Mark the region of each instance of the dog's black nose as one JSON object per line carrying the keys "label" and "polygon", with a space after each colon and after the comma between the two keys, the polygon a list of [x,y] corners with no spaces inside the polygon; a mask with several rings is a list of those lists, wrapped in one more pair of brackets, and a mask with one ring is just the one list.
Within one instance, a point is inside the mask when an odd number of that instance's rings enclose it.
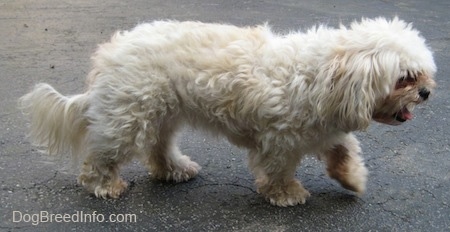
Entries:
{"label": "dog's black nose", "polygon": [[428,96],[429,98],[430,91],[425,88],[421,88],[419,91],[419,96],[425,100],[427,100]]}

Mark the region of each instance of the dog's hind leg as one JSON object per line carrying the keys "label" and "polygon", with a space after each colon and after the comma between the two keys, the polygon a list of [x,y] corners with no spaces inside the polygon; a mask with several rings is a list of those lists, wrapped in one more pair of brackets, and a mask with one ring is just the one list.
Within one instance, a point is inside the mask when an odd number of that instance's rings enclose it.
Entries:
{"label": "dog's hind leg", "polygon": [[129,112],[124,110],[113,112],[113,110],[119,108],[114,104],[103,104],[97,101],[96,104],[92,104],[87,113],[90,123],[87,134],[86,143],[86,149],[87,155],[81,169],[81,173],[78,178],[78,182],[85,187],[88,191],[94,193],[97,197],[108,198],[106,197],[118,198],[127,186],[126,182],[119,177],[120,166],[132,160],[136,152],[138,147],[135,143],[137,134],[140,130],[139,123],[131,117]]}
{"label": "dog's hind leg", "polygon": [[121,194],[126,188],[127,184],[124,180],[120,178],[119,173],[120,163],[124,163],[124,160],[117,160],[118,156],[113,154],[112,152],[106,152],[102,153],[91,153],[85,160],[82,167],[81,173],[78,178],[78,182],[86,188],[90,192],[94,193],[98,197],[106,198],[109,197],[114,198],[118,198]]}
{"label": "dog's hind leg", "polygon": [[153,135],[153,139],[157,141],[150,146],[146,155],[146,162],[152,177],[161,180],[180,182],[186,181],[197,175],[201,167],[195,162],[190,160],[188,156],[182,154],[176,144],[175,131],[178,127],[178,120],[169,120],[161,125],[158,136]]}
{"label": "dog's hind leg", "polygon": [[336,145],[331,149],[325,152],[325,156],[327,164],[327,169],[328,175],[332,178],[336,180],[345,188],[356,192],[360,194],[364,193],[368,173],[367,169],[364,165],[363,159],[361,158],[359,154],[361,150],[358,142],[353,135],[349,134],[346,137],[344,142]]}
{"label": "dog's hind leg", "polygon": [[258,192],[262,194],[271,204],[279,206],[291,206],[299,204],[305,204],[306,198],[310,196],[309,192],[303,187],[299,180],[295,179],[295,174],[296,168],[300,162],[301,157],[295,154],[289,153],[285,154],[281,153],[277,154],[261,154],[252,150],[249,154],[249,165],[256,178],[256,184]]}

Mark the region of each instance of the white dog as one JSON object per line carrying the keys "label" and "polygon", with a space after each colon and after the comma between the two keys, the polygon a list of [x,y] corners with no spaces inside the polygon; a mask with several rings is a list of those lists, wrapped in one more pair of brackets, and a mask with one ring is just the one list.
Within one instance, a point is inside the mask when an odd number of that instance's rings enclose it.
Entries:
{"label": "white dog", "polygon": [[232,143],[249,150],[248,160],[250,169],[255,174],[257,190],[274,205],[283,206],[302,204],[310,194],[294,176],[301,159],[307,154],[315,154],[326,161],[328,174],[346,188],[359,193],[364,192],[368,172],[361,157],[359,144],[352,131],[365,130],[372,120],[395,125],[411,119],[414,106],[426,100],[434,86],[433,76],[436,70],[432,55],[424,40],[412,26],[396,18],[389,20],[378,18],[373,20],[365,19],[336,29],[323,26],[315,27],[304,33],[274,34],[268,26],[242,28],[228,25],[187,22],[161,21],[140,25],[130,31],[117,32],[112,38],[111,42],[101,45],[93,56],[93,67],[87,79],[88,86],[85,93],[68,97],[63,96],[47,84],[39,84],[20,100],[21,107],[31,118],[31,137],[37,145],[45,146],[50,154],[68,151],[77,156],[83,154],[85,159],[78,182],[97,196],[117,198],[126,189],[127,183],[119,177],[119,167],[134,158],[139,158],[147,165],[152,176],[162,180],[187,181],[196,175],[201,167],[179,151],[173,134],[185,123],[223,135]]}

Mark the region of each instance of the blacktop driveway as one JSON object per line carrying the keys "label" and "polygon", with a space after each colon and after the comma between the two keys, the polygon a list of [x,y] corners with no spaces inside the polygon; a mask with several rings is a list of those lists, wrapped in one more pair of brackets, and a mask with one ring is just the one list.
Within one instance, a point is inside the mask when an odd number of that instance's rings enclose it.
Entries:
{"label": "blacktop driveway", "polygon": [[[450,73],[450,0],[361,1],[251,0],[204,1],[192,0],[161,1],[151,0],[126,1],[114,0],[84,0],[72,1],[50,0],[1,0],[0,5],[0,209],[0,231],[450,231],[450,83],[448,77]],[[430,101],[416,109],[416,119],[398,127],[373,124],[367,132],[358,133],[370,173],[367,193],[359,198],[326,177],[323,165],[315,159],[306,160],[296,174],[312,194],[305,205],[283,208],[271,206],[260,195],[256,194],[253,179],[245,164],[245,152],[224,141],[187,128],[180,136],[181,149],[204,167],[199,176],[190,182],[178,184],[151,181],[144,168],[137,163],[126,166],[122,176],[131,184],[128,190],[120,200],[96,199],[76,184],[77,171],[72,171],[64,160],[56,163],[41,153],[26,140],[27,123],[16,107],[17,99],[38,82],[49,82],[64,94],[83,92],[84,80],[90,66],[90,56],[97,44],[108,40],[111,34],[118,29],[129,29],[138,23],[160,19],[195,20],[230,23],[240,25],[251,25],[269,22],[276,32],[305,29],[320,22],[333,26],[363,17],[396,16],[413,23],[423,34],[434,51],[438,68],[436,92]],[[74,222],[62,222],[65,214],[69,215]],[[89,215],[91,221],[80,222],[82,215]],[[112,222],[108,219],[135,221],[126,223]],[[46,213],[48,221],[51,213],[53,222],[44,222]],[[44,216],[40,221],[35,220],[38,213]]]}

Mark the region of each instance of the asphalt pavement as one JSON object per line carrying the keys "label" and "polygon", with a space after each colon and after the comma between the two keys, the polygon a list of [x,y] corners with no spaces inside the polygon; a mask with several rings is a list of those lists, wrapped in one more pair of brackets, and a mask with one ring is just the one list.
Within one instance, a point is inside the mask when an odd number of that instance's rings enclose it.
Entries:
{"label": "asphalt pavement", "polygon": [[[151,0],[123,1],[118,0],[76,1],[44,0],[1,0],[0,6],[0,231],[450,231],[450,101],[450,49],[450,0],[359,1],[339,0],[334,1],[262,0],[213,0],[209,1],[189,0],[161,1]],[[48,82],[66,95],[84,91],[84,81],[90,67],[90,55],[95,51],[97,44],[107,41],[116,30],[129,29],[139,23],[160,19],[193,20],[236,24],[242,26],[269,23],[276,32],[305,30],[314,25],[322,23],[332,26],[347,24],[356,19],[379,16],[392,17],[396,15],[414,24],[421,32],[433,49],[438,70],[436,91],[428,103],[417,108],[415,119],[400,126],[394,127],[374,123],[367,131],[357,133],[370,174],[366,194],[360,197],[344,189],[326,176],[323,163],[309,157],[297,171],[297,176],[312,195],[305,205],[283,208],[272,206],[256,193],[253,177],[246,166],[246,151],[232,146],[222,138],[213,138],[207,134],[187,128],[179,136],[180,148],[203,167],[198,177],[186,183],[175,184],[151,180],[143,166],[136,162],[124,167],[122,177],[129,182],[129,188],[119,200],[96,199],[76,183],[77,171],[66,158],[55,160],[43,154],[26,139],[27,122],[17,107],[17,99],[28,91],[35,83]]]}

